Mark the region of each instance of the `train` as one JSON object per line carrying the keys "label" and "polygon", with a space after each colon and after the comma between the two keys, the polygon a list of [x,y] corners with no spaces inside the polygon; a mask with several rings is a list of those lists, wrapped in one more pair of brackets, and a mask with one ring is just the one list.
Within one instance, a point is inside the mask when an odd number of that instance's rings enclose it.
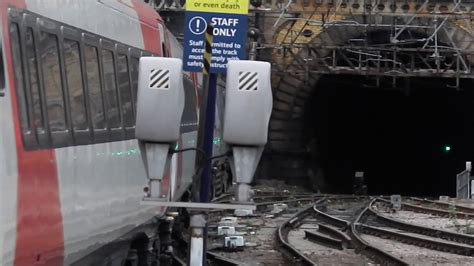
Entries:
{"label": "train", "polygon": [[[139,58],[143,56],[182,57],[182,48],[155,10],[139,0],[1,0],[0,5],[1,29],[0,44],[0,265],[124,265],[133,248],[144,266],[150,249],[159,244],[159,225],[168,210],[162,207],[144,206],[140,204],[147,180],[144,166],[134,132]],[[184,73],[185,104],[178,147],[184,149],[196,146],[200,94],[202,75],[197,73]],[[195,151],[174,154],[163,184],[172,185],[172,200],[178,200],[188,193],[194,171]],[[216,126],[215,150],[223,153],[226,148],[220,141],[218,120]]]}

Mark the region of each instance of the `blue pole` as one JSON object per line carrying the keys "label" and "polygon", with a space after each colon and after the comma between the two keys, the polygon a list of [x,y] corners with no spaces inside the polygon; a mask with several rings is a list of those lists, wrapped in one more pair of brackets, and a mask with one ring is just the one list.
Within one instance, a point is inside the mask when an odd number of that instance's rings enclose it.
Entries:
{"label": "blue pole", "polygon": [[[206,157],[203,163],[203,169],[201,177],[200,188],[200,202],[210,202],[210,197],[211,172],[212,160],[208,159],[212,157],[213,151],[213,138],[215,119],[215,106],[216,98],[217,76],[216,74],[209,74],[208,83],[208,97],[204,100],[206,104],[205,116],[204,121],[204,133],[202,147],[205,152]],[[207,245],[208,229],[207,224],[203,231],[203,265],[206,265],[207,255]]]}
{"label": "blue pole", "polygon": [[217,81],[217,74],[212,74],[212,72],[209,76],[209,82],[207,103],[206,110],[205,122],[204,139],[203,148],[207,157],[205,161],[204,160],[203,170],[201,178],[200,199],[201,202],[209,202],[210,200],[209,194],[210,194],[211,171],[212,161],[208,159],[208,158],[212,157],[213,151],[213,145],[215,118],[216,93]]}

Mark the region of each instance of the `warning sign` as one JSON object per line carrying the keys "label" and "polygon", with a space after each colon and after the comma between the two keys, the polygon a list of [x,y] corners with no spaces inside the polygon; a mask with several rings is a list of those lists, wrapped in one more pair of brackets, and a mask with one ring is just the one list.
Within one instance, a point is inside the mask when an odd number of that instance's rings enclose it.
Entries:
{"label": "warning sign", "polygon": [[219,13],[236,14],[240,14],[244,15],[248,14],[249,0],[186,0],[186,11],[202,12],[211,13]]}
{"label": "warning sign", "polygon": [[204,37],[207,25],[213,24],[213,32],[212,55],[210,72],[225,74],[228,60],[241,60],[246,58],[246,44],[247,26],[248,0],[190,0],[186,1],[187,11],[185,15],[185,30],[183,46],[183,70],[193,72],[201,72],[203,67],[204,41]]}

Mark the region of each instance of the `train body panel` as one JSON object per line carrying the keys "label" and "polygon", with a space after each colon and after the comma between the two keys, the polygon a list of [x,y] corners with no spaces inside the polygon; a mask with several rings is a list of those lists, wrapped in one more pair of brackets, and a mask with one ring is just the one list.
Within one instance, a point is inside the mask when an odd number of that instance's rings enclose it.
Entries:
{"label": "train body panel", "polygon": [[[38,21],[47,27],[47,20],[51,19],[72,27],[101,36],[158,55],[181,57],[182,51],[177,42],[161,24],[161,20],[154,10],[136,0],[86,0],[82,1],[64,0],[28,0],[24,1],[7,1],[0,4],[6,84],[5,96],[0,98],[0,259],[0,265],[32,265],[39,264],[54,265],[71,264],[87,256],[96,250],[116,240],[163,213],[166,209],[139,205],[147,179],[137,140],[132,139],[114,140],[109,142],[73,145],[55,148],[30,150],[25,147],[22,124],[18,90],[23,88],[16,83],[13,54],[15,49],[10,47],[11,35],[9,9],[26,10],[39,16]],[[197,132],[197,89],[199,85],[195,74],[185,73],[186,104],[181,137],[176,147],[185,148],[195,147]],[[163,186],[170,184],[174,187],[173,200],[179,199],[190,183],[194,170],[195,152],[186,152],[173,155]]]}
{"label": "train body panel", "polygon": [[[4,265],[8,266],[12,264],[14,257],[16,234],[17,192],[17,184],[18,168],[14,124],[12,118],[12,107],[10,94],[6,91],[9,86],[9,80],[7,77],[5,80],[4,96],[0,98],[0,187],[0,265]],[[7,55],[3,55],[4,62],[0,62],[3,64],[7,61]],[[4,23],[3,18],[0,23]],[[7,73],[5,68],[5,74]]]}
{"label": "train body panel", "polygon": [[160,214],[163,210],[143,207],[139,205],[140,199],[143,195],[143,188],[146,184],[146,176],[138,149],[137,142],[134,140],[78,146],[55,149],[58,170],[60,198],[63,221],[64,233],[65,263],[68,264],[85,255],[98,243],[108,243],[130,231],[130,225],[138,225],[151,219],[154,214]]}

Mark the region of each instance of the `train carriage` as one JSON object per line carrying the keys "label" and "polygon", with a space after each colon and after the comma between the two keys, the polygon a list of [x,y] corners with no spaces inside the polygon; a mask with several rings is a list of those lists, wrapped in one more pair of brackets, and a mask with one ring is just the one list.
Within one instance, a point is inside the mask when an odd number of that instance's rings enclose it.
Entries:
{"label": "train carriage", "polygon": [[[146,179],[145,170],[134,134],[139,56],[165,56],[180,57],[182,53],[178,43],[164,25],[158,14],[151,8],[137,0],[15,0],[0,1],[1,33],[0,116],[0,265],[44,265],[97,264],[92,254],[99,254],[103,263],[111,262],[99,251],[116,243],[126,243],[112,248],[124,251],[118,262],[126,255],[131,242],[122,240],[143,236],[147,240],[156,232],[156,225],[150,226],[166,209],[139,205]],[[195,74],[186,73],[184,81],[186,98],[179,143],[180,148],[194,147],[196,141],[198,80]],[[174,155],[163,186],[172,183],[173,199],[179,198],[190,183],[194,168],[194,151]]]}

